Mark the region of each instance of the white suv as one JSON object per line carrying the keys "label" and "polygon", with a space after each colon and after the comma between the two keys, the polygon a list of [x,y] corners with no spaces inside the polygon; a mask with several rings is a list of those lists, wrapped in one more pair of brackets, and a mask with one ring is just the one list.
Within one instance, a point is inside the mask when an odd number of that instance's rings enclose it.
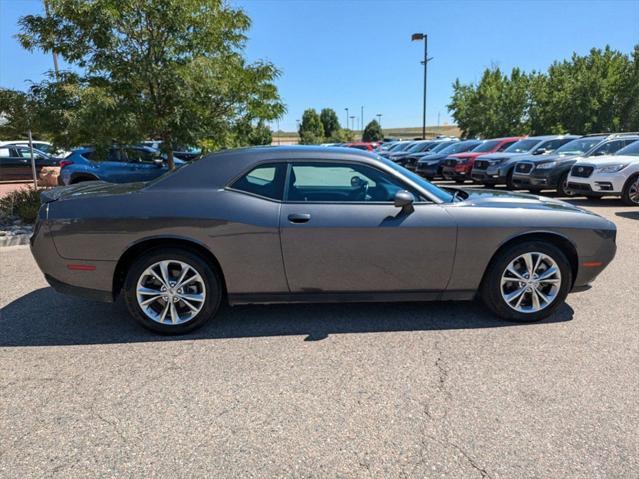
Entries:
{"label": "white suv", "polygon": [[567,190],[575,194],[598,198],[604,196],[621,196],[624,203],[633,206],[639,206],[639,140],[618,151],[613,155],[593,157],[579,161],[573,165],[567,180]]}

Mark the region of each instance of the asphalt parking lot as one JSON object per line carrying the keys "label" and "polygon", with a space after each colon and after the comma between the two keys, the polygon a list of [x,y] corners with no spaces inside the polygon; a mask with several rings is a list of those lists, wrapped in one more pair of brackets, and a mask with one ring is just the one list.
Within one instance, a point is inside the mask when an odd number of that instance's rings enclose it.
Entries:
{"label": "asphalt parking lot", "polygon": [[567,304],[548,320],[535,324],[513,324],[494,319],[477,303],[429,303],[261,306],[226,308],[218,321],[185,338],[157,337],[130,321],[123,304],[102,304],[60,295],[48,287],[26,247],[0,247],[0,477],[333,477],[622,478],[639,476],[639,297],[636,278],[639,267],[639,209],[621,206],[619,200],[582,201],[575,201],[614,221],[619,229],[617,258],[589,291],[569,296]]}

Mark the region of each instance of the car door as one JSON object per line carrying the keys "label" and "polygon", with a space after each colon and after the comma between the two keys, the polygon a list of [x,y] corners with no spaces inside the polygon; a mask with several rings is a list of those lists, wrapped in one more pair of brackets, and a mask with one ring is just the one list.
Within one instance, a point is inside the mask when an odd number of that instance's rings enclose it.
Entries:
{"label": "car door", "polygon": [[22,159],[17,157],[17,154],[13,147],[0,147],[0,181],[7,181],[19,179],[19,174],[20,164]]}
{"label": "car door", "polygon": [[282,252],[288,282],[291,292],[382,292],[437,291],[445,289],[449,279],[455,250],[456,224],[441,206],[421,200],[416,192],[412,192],[417,199],[412,212],[406,212],[394,206],[393,199],[396,192],[407,188],[400,179],[389,173],[361,163],[300,161],[290,163],[285,198],[280,217],[280,233]]}
{"label": "car door", "polygon": [[126,148],[127,164],[130,168],[129,179],[128,181],[148,181],[155,178],[167,171],[166,165],[162,164],[157,164],[153,161],[156,159],[162,159],[158,152],[157,156],[153,154],[152,150],[148,150],[139,148]]}

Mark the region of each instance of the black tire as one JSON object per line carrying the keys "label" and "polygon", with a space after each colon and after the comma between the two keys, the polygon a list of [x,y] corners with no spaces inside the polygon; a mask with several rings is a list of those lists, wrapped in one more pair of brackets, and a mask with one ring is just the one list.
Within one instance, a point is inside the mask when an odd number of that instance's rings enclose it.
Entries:
{"label": "black tire", "polygon": [[461,179],[456,179],[455,182],[457,184],[464,184],[465,182],[465,180]]}
{"label": "black tire", "polygon": [[514,168],[507,174],[506,181],[506,186],[508,190],[514,190],[518,187],[514,184],[513,180]]}
{"label": "black tire", "polygon": [[559,196],[564,197],[571,197],[575,196],[574,193],[569,192],[566,188],[567,188],[567,181],[569,173],[569,171],[568,171],[563,174],[559,180],[557,188],[557,192]]}
{"label": "black tire", "polygon": [[639,206],[639,197],[635,196],[639,190],[639,174],[635,174],[628,179],[625,184],[623,190],[621,198],[624,204],[631,206]]}
{"label": "black tire", "polygon": [[538,195],[540,194],[542,190],[540,189],[528,189],[529,193],[533,194]]}
{"label": "black tire", "polygon": [[[551,243],[542,241],[525,241],[506,248],[495,256],[486,271],[480,287],[480,296],[485,305],[495,314],[500,317],[508,320],[529,322],[542,320],[550,315],[563,304],[572,284],[572,270],[570,264],[565,255],[560,249]],[[554,260],[558,267],[561,275],[561,283],[555,299],[542,310],[532,313],[519,312],[508,305],[501,294],[501,278],[507,266],[517,257],[528,252],[537,252],[547,255]]]}
{"label": "black tire", "polygon": [[[219,308],[223,292],[221,279],[217,270],[201,257],[185,249],[171,247],[153,249],[140,257],[132,264],[128,271],[124,287],[126,305],[133,318],[148,329],[163,334],[183,334],[196,329],[215,316]],[[180,324],[160,323],[149,318],[142,310],[136,298],[136,291],[138,279],[148,267],[162,260],[170,260],[183,262],[195,269],[202,279],[206,288],[206,294],[204,303],[200,311],[192,318]]]}
{"label": "black tire", "polygon": [[597,201],[602,199],[604,197],[601,195],[585,195],[586,199],[590,201]]}

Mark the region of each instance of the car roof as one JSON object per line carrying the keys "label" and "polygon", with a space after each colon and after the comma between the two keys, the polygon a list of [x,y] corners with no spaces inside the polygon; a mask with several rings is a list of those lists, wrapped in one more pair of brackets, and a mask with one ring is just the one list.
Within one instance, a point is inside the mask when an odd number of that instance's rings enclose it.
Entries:
{"label": "car roof", "polygon": [[343,147],[326,147],[307,145],[302,146],[294,145],[281,146],[261,146],[231,149],[211,153],[183,168],[176,174],[169,175],[150,187],[164,188],[203,187],[224,187],[233,179],[258,164],[265,163],[298,160],[331,161],[356,161],[387,169],[377,154],[353,148]]}

